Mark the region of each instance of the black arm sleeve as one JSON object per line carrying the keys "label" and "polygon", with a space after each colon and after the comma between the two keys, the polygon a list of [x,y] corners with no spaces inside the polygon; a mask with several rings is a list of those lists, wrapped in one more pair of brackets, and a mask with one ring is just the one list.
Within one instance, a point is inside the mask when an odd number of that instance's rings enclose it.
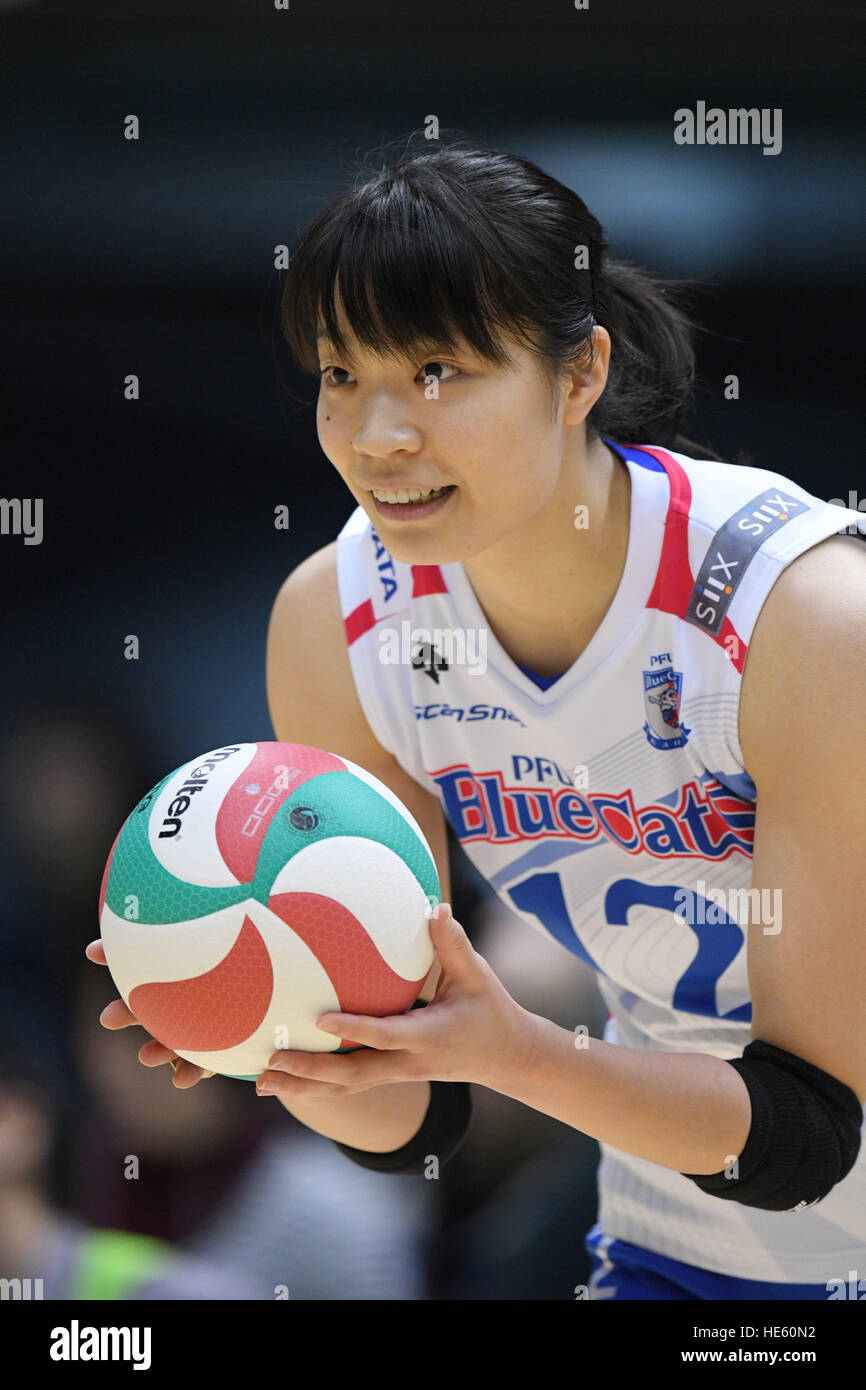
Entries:
{"label": "black arm sleeve", "polygon": [[[332,1141],[340,1151],[358,1165],[372,1170],[403,1175],[419,1175],[424,1174],[428,1158],[435,1157],[440,1167],[454,1155],[468,1132],[472,1113],[471,1091],[467,1082],[430,1081],[430,1100],[424,1120],[415,1135],[399,1149],[387,1152],[373,1152],[355,1148],[337,1141]],[[416,1000],[412,1007],[425,1007],[427,1001]]]}
{"label": "black arm sleeve", "polygon": [[864,1108],[851,1088],[823,1070],[793,1054],[759,1039],[748,1044],[741,1058],[729,1059],[749,1089],[752,1111],[750,1133],[733,1173],[726,1169],[711,1175],[683,1174],[709,1195],[770,1211],[799,1211],[820,1201],[851,1171],[860,1151]]}

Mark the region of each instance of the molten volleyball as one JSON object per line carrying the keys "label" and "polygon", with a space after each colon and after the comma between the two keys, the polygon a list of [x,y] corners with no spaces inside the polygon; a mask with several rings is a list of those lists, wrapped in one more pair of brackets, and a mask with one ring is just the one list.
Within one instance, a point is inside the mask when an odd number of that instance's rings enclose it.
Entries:
{"label": "molten volleyball", "polygon": [[416,821],[389,787],[347,759],[307,745],[265,742],[229,744],[191,760],[159,782],[131,812],[114,841],[103,875],[99,901],[100,928],[107,963],[120,995],[144,1028],[177,1055],[208,1070],[251,1081],[262,1072],[276,1048],[342,1052],[358,1045],[317,1030],[314,1020],[328,1010],[382,1016],[410,1009],[434,960],[428,920],[441,892],[431,851]]}

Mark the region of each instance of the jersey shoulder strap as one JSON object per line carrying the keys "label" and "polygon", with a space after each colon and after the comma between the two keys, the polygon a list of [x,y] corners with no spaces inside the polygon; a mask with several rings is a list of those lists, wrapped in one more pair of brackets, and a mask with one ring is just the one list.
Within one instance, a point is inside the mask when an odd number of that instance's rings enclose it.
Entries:
{"label": "jersey shoulder strap", "polygon": [[[361,708],[376,739],[416,781],[429,790],[436,791],[424,769],[415,732],[415,719],[410,667],[405,651],[411,646],[411,601],[429,593],[447,591],[438,566],[408,565],[389,556],[365,511],[358,505],[337,537],[337,572],[340,601],[354,683]],[[393,659],[396,645],[400,659]]]}
{"label": "jersey shoulder strap", "polygon": [[649,605],[671,612],[678,619],[673,636],[686,677],[683,681],[683,722],[694,727],[693,744],[709,767],[720,772],[735,790],[753,800],[755,787],[744,770],[738,731],[739,699],[743,672],[753,631],[766,598],[785,568],[804,552],[837,533],[847,532],[866,540],[857,527],[866,520],[863,514],[816,497],[791,479],[768,470],[690,458],[661,449],[646,448],[664,467],[670,483],[670,499],[659,567]]}

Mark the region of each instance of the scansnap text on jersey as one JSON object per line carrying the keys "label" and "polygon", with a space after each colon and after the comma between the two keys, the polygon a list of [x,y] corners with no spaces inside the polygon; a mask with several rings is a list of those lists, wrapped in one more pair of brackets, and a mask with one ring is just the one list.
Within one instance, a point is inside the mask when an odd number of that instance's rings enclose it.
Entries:
{"label": "scansnap text on jersey", "polygon": [[152,1331],[151,1327],[99,1327],[86,1325],[82,1327],[77,1319],[73,1319],[68,1327],[58,1326],[51,1330],[50,1357],[56,1361],[132,1361],[134,1370],[145,1370],[151,1367],[151,1353]]}

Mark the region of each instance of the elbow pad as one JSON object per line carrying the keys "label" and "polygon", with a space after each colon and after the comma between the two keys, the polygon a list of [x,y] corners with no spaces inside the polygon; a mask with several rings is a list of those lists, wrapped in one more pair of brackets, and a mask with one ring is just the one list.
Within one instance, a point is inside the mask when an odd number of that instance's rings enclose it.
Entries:
{"label": "elbow pad", "polygon": [[435,1157],[440,1167],[453,1156],[468,1131],[472,1110],[471,1096],[468,1082],[430,1081],[431,1097],[425,1117],[417,1133],[401,1148],[387,1152],[373,1152],[359,1149],[334,1141],[338,1149],[360,1166],[377,1171],[405,1175],[423,1175],[429,1159]]}
{"label": "elbow pad", "polygon": [[728,1176],[729,1168],[712,1175],[684,1174],[707,1194],[771,1211],[797,1211],[819,1202],[851,1171],[860,1151],[864,1108],[851,1088],[823,1070],[793,1054],[757,1039],[745,1047],[742,1057],[729,1060],[748,1086],[752,1109],[750,1134],[734,1168],[735,1176]]}
{"label": "elbow pad", "polygon": [[[430,1099],[424,1120],[415,1135],[399,1149],[386,1152],[374,1152],[358,1149],[333,1140],[338,1149],[358,1165],[376,1171],[406,1175],[422,1175],[431,1156],[437,1159],[440,1168],[457,1150],[468,1132],[472,1114],[471,1092],[467,1082],[430,1081]],[[427,1001],[416,1000],[412,1008],[425,1007]]]}

